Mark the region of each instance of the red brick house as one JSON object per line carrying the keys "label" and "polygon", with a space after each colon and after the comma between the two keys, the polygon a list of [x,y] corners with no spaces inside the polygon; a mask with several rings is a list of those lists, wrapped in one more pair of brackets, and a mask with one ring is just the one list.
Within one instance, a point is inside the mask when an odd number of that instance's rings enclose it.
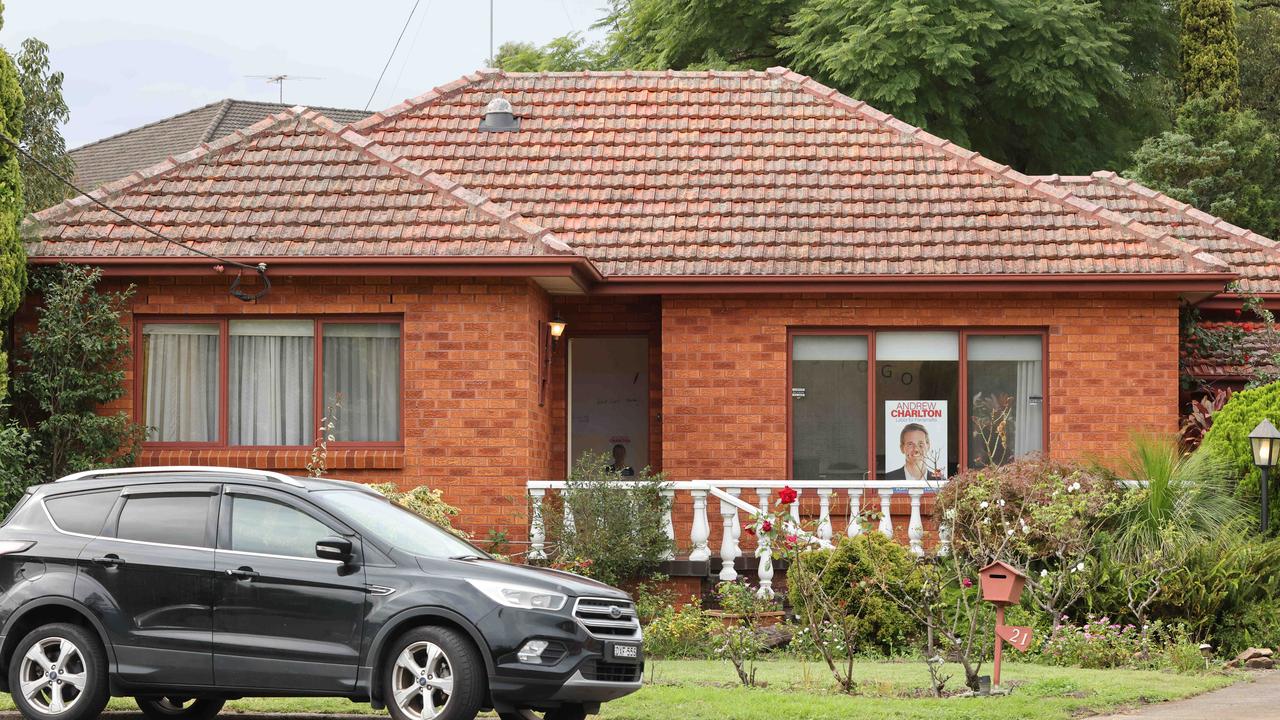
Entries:
{"label": "red brick house", "polygon": [[[806,488],[806,512],[844,518],[851,498],[870,504],[889,487],[919,487],[917,455],[941,474],[1038,450],[1063,459],[1114,454],[1134,431],[1174,432],[1178,424],[1179,307],[1222,299],[1227,284],[1242,277],[1271,293],[1280,275],[1274,244],[1106,173],[1085,178],[1027,177],[789,71],[763,72],[475,73],[345,127],[299,107],[104,186],[94,196],[174,239],[238,261],[267,264],[271,291],[253,303],[227,294],[233,271],[148,235],[78,197],[35,216],[29,248],[32,263],[75,262],[101,265],[112,283],[137,285],[131,318],[136,345],[125,408],[154,429],[141,459],[145,464],[219,464],[301,471],[330,397],[344,398],[329,467],[339,477],[437,486],[463,511],[463,527],[526,537],[529,482],[560,478],[580,450],[621,451],[623,464],[659,468],[675,480],[758,487],[785,480]],[[675,536],[698,539],[689,508],[678,499]],[[903,493],[890,503],[894,516],[921,509],[919,493]],[[485,116],[496,97],[510,101],[515,121],[504,131],[501,115]],[[568,327],[554,342],[548,324],[559,317]]]}

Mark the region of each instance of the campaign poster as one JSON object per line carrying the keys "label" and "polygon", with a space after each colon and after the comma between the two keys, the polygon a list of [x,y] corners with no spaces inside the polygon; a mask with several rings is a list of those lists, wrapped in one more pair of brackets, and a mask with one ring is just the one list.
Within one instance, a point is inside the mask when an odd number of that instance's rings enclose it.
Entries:
{"label": "campaign poster", "polygon": [[884,402],[885,414],[883,425],[885,436],[885,457],[882,478],[890,480],[921,480],[940,481],[946,479],[948,451],[947,445],[948,435],[947,400],[890,400]]}

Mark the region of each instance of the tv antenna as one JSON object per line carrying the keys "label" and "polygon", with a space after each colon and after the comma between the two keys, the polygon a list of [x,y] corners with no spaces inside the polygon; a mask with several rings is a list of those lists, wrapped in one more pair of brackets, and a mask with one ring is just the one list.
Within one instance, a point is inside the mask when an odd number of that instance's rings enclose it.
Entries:
{"label": "tv antenna", "polygon": [[279,91],[279,102],[283,104],[283,90],[285,81],[306,80],[319,80],[324,78],[313,76],[309,76],[285,74],[278,74],[276,75],[246,75],[246,78],[261,79],[268,83],[277,84]]}

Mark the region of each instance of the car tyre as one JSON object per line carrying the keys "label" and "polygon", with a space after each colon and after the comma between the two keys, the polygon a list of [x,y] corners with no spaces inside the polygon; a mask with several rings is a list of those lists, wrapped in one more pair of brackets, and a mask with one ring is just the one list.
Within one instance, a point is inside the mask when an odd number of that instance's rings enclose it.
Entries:
{"label": "car tyre", "polygon": [[385,703],[394,720],[473,720],[483,705],[486,693],[486,673],[484,663],[479,651],[469,637],[449,627],[426,626],[409,630],[398,638],[391,646],[384,662],[381,684]]}
{"label": "car tyre", "polygon": [[78,625],[67,623],[52,623],[37,628],[26,635],[18,644],[9,660],[8,679],[13,699],[20,713],[30,720],[91,720],[97,717],[105,707],[109,698],[106,655],[99,638],[93,633]]}
{"label": "car tyre", "polygon": [[134,698],[140,711],[151,720],[210,720],[219,714],[225,704],[225,700],[217,699],[198,699],[169,696],[160,697],[150,696]]}

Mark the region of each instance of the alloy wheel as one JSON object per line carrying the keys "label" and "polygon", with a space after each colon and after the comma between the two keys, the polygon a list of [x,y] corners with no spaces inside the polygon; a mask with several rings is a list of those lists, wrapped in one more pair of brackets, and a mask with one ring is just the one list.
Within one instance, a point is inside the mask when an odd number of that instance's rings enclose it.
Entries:
{"label": "alloy wheel", "polygon": [[82,695],[86,682],[86,670],[84,658],[80,649],[69,639],[54,636],[42,639],[34,644],[22,658],[19,675],[20,685],[18,689],[30,704],[41,712],[52,715],[62,714],[74,706]]}
{"label": "alloy wheel", "polygon": [[447,708],[454,686],[454,679],[449,659],[441,647],[432,642],[422,641],[407,646],[398,656],[393,669],[392,690],[395,704],[406,716],[420,720],[432,720]]}

